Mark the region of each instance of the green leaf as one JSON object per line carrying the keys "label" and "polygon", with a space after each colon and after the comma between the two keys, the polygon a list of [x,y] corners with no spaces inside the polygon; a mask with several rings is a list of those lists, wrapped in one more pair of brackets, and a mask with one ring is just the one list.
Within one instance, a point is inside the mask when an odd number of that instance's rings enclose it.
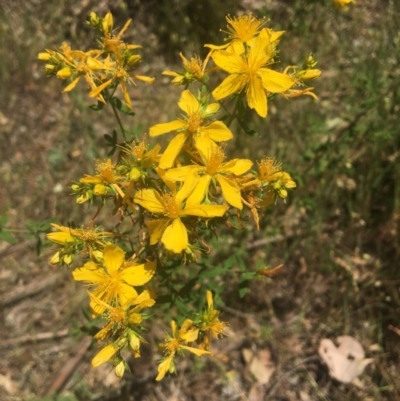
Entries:
{"label": "green leaf", "polygon": [[104,135],[104,138],[107,143],[107,146],[111,147],[111,149],[108,153],[108,156],[110,156],[114,154],[117,148],[118,143],[117,142],[117,137],[118,135],[116,130],[114,129],[112,132],[112,136],[111,136],[107,134]]}
{"label": "green leaf", "polygon": [[99,111],[103,110],[105,104],[102,102],[98,101],[98,103],[96,104],[89,105],[89,108],[94,111]]}
{"label": "green leaf", "polygon": [[242,298],[250,291],[249,288],[245,287],[241,288],[239,290],[239,297]]}
{"label": "green leaf", "polygon": [[241,274],[241,278],[240,280],[241,282],[246,281],[248,281],[252,279],[257,276],[257,272],[246,272]]}
{"label": "green leaf", "polygon": [[0,229],[6,224],[8,220],[8,217],[5,211],[0,217]]}
{"label": "green leaf", "polygon": [[120,99],[114,96],[111,100],[112,104],[120,111],[125,114],[133,116],[136,114],[130,109],[123,103],[122,103]]}
{"label": "green leaf", "polygon": [[7,242],[11,244],[14,244],[18,242],[18,240],[14,237],[7,231],[0,231],[0,240],[3,241]]}
{"label": "green leaf", "polygon": [[245,121],[239,118],[237,120],[240,126],[245,132],[246,134],[255,138],[256,138],[260,137],[260,133],[255,130],[248,125]]}
{"label": "green leaf", "polygon": [[241,271],[246,271],[248,270],[247,267],[244,262],[242,258],[240,257],[242,256],[236,255],[236,260],[239,267]]}

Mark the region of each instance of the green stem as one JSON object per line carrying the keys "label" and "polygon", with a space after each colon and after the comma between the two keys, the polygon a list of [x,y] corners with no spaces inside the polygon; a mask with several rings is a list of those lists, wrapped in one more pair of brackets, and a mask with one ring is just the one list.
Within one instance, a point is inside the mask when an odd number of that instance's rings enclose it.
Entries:
{"label": "green stem", "polygon": [[242,95],[238,95],[240,96],[237,96],[235,106],[233,111],[231,115],[230,113],[230,117],[228,121],[227,122],[227,127],[229,127],[232,122],[237,116],[237,112],[239,104],[240,100],[241,102]]}
{"label": "green stem", "polygon": [[126,137],[124,128],[122,124],[122,122],[115,106],[112,101],[112,94],[111,96],[107,90],[107,95],[108,101],[111,105],[116,119],[120,128],[124,141],[127,142],[127,138]]}

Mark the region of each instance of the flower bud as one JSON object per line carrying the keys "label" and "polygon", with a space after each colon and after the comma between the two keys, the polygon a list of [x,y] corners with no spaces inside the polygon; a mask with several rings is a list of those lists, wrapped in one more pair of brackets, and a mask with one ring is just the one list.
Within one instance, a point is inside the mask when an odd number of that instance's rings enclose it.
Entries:
{"label": "flower bud", "polygon": [[50,260],[50,264],[54,265],[59,263],[60,261],[60,253],[58,250],[52,257]]}
{"label": "flower bud", "polygon": [[132,168],[129,174],[129,176],[130,180],[135,181],[135,182],[139,180],[141,176],[141,173],[139,169],[135,167],[133,168]]}
{"label": "flower bud", "polygon": [[78,197],[76,201],[79,205],[80,204],[84,203],[90,199],[90,195],[88,191],[86,191],[86,192]]}
{"label": "flower bud", "polygon": [[140,62],[141,58],[141,56],[139,55],[131,55],[128,60],[128,65],[131,67],[135,66],[136,64]]}
{"label": "flower bud", "polygon": [[80,188],[79,185],[75,184],[72,184],[74,185],[70,185],[72,186],[70,187],[72,191],[77,192],[79,189]]}
{"label": "flower bud", "polygon": [[308,69],[310,70],[300,71],[299,76],[299,78],[304,81],[308,80],[312,80],[317,78],[321,75],[321,71],[317,69]]}
{"label": "flower bud", "polygon": [[100,19],[98,15],[95,12],[91,12],[89,15],[88,20],[89,24],[95,27],[100,23]]}
{"label": "flower bud", "polygon": [[135,313],[130,314],[130,315],[128,320],[129,324],[134,325],[139,325],[141,324],[143,319],[141,315],[142,314]]}
{"label": "flower bud", "polygon": [[51,64],[46,64],[44,68],[45,68],[45,70],[46,74],[50,75],[54,74],[55,70],[55,66]]}
{"label": "flower bud", "polygon": [[116,364],[115,371],[116,375],[120,378],[124,375],[125,367],[124,361],[121,360],[117,365]]}
{"label": "flower bud", "polygon": [[42,52],[38,54],[38,59],[44,61],[49,61],[51,57],[52,56],[48,53],[46,52]]}
{"label": "flower bud", "polygon": [[63,261],[66,265],[70,265],[72,262],[72,255],[70,254],[65,255],[63,257]]}
{"label": "flower bud", "polygon": [[107,187],[103,184],[96,184],[93,190],[94,195],[98,196],[102,196],[106,194],[107,192]]}
{"label": "flower bud", "polygon": [[66,80],[67,79],[72,75],[72,72],[70,68],[69,67],[65,67],[58,71],[56,75],[60,79]]}

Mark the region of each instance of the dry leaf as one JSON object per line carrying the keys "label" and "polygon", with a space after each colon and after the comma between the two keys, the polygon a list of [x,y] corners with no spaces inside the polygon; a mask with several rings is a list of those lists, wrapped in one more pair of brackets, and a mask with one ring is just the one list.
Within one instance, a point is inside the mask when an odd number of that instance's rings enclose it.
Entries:
{"label": "dry leaf", "polygon": [[262,385],[261,385],[257,383],[253,384],[249,392],[247,399],[247,401],[263,401],[264,399],[265,394],[265,390]]}
{"label": "dry leaf", "polygon": [[367,365],[373,361],[373,359],[366,359],[362,345],[357,340],[350,336],[342,336],[337,338],[338,347],[329,339],[325,339],[321,340],[318,352],[323,361],[325,362],[329,369],[330,376],[343,383],[349,383],[362,373]]}
{"label": "dry leaf", "polygon": [[0,374],[0,387],[4,389],[8,394],[15,394],[17,390],[17,388],[11,378],[11,374],[9,373],[8,373],[5,375]]}
{"label": "dry leaf", "polygon": [[248,366],[249,371],[253,374],[259,384],[264,384],[268,383],[275,369],[275,365],[272,359],[270,351],[266,349],[261,350],[253,352],[252,350],[244,348],[242,352],[243,357]]}

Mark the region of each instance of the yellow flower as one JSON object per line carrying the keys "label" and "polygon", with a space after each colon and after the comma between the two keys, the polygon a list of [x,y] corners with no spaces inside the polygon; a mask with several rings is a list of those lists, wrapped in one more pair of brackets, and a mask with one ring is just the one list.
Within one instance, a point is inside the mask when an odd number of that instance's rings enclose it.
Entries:
{"label": "yellow flower", "polygon": [[165,193],[161,194],[153,189],[144,189],[137,192],[133,201],[153,213],[160,214],[166,216],[165,218],[156,219],[148,221],[146,223],[150,236],[150,244],[153,245],[161,240],[165,247],[175,253],[181,253],[188,245],[188,233],[186,228],[181,219],[183,216],[196,216],[209,218],[223,215],[227,209],[227,206],[213,205],[194,205],[183,207],[184,201],[192,191],[197,181],[194,175],[188,175],[184,184],[177,194]]}
{"label": "yellow flower", "polygon": [[353,3],[354,5],[354,0],[333,0],[334,7],[335,6],[338,10],[339,8],[346,9],[347,9],[350,3]]}
{"label": "yellow flower", "polygon": [[205,67],[209,59],[208,56],[204,62],[197,56],[191,57],[189,60],[184,57],[182,53],[179,53],[183,63],[184,69],[183,73],[177,73],[173,71],[163,71],[163,75],[171,76],[175,78],[171,81],[175,85],[187,85],[195,81],[201,81],[205,75]]}
{"label": "yellow flower", "polygon": [[277,159],[270,157],[265,157],[260,161],[262,162],[258,163],[259,172],[258,176],[259,180],[268,182],[274,180],[275,174],[282,171],[282,163],[275,160]]}
{"label": "yellow flower", "polygon": [[173,131],[179,132],[170,143],[161,158],[159,168],[166,169],[172,167],[173,163],[180,152],[187,139],[192,136],[196,144],[200,140],[209,143],[213,141],[217,142],[226,141],[233,137],[232,133],[222,121],[215,121],[207,124],[206,120],[218,111],[219,106],[216,102],[208,105],[204,105],[188,90],[183,91],[178,106],[185,112],[187,116],[185,120],[181,119],[177,119],[167,123],[159,124],[150,127],[149,134],[153,137],[158,136]]}
{"label": "yellow flower", "polygon": [[107,320],[107,324],[93,337],[99,340],[104,340],[116,330],[123,330],[129,326],[135,326],[140,325],[143,319],[140,313],[138,313],[141,309],[150,307],[154,305],[155,301],[152,297],[149,291],[145,290],[141,294],[134,298],[128,299],[124,305],[114,307],[101,300],[91,293],[87,292],[93,304],[99,307],[99,309],[104,309],[103,317]]}
{"label": "yellow flower", "polygon": [[290,175],[286,172],[282,172],[275,174],[274,180],[272,183],[272,188],[276,193],[277,195],[283,199],[287,198],[288,192],[287,194],[287,189],[292,189],[296,187],[297,186],[295,182]]}
{"label": "yellow flower", "polygon": [[259,20],[251,14],[247,15],[244,14],[233,18],[229,14],[226,18],[228,23],[227,27],[228,31],[222,31],[228,34],[227,44],[219,46],[208,44],[204,45],[213,50],[227,49],[230,46],[234,52],[240,55],[245,52],[245,44],[250,44],[254,38],[258,35],[262,27],[265,23],[265,18]]}
{"label": "yellow flower", "polygon": [[171,326],[172,336],[167,336],[166,340],[160,346],[166,354],[166,356],[161,362],[158,368],[158,374],[156,378],[157,381],[162,380],[167,372],[173,373],[175,369],[173,361],[175,354],[179,351],[186,350],[198,356],[208,355],[212,354],[208,351],[187,346],[185,344],[197,340],[199,330],[193,326],[193,321],[189,319],[186,319],[177,333],[177,326],[175,321],[171,321]]}
{"label": "yellow flower", "polygon": [[99,231],[96,229],[87,229],[83,228],[75,229],[67,227],[52,223],[51,226],[60,231],[56,232],[48,233],[47,238],[51,241],[63,245],[66,243],[75,241],[78,239],[87,244],[96,243],[103,246],[102,238],[112,236],[115,234],[113,232]]}
{"label": "yellow flower", "polygon": [[196,165],[191,165],[169,170],[166,173],[167,178],[177,181],[184,181],[190,172],[196,172],[200,177],[195,188],[187,200],[186,207],[193,205],[200,204],[208,194],[210,182],[214,180],[220,185],[224,199],[228,204],[241,210],[243,207],[241,199],[241,193],[239,185],[235,182],[235,177],[243,174],[249,170],[253,163],[247,159],[234,159],[224,163],[225,155],[222,149],[214,144],[211,148],[199,144],[198,149],[203,161],[204,166]]}
{"label": "yellow flower", "polygon": [[255,110],[262,117],[266,117],[267,113],[267,93],[280,93],[286,91],[294,85],[295,81],[292,77],[266,68],[270,61],[272,56],[271,37],[267,30],[263,29],[260,34],[254,41],[252,46],[246,54],[239,55],[225,51],[217,51],[212,54],[212,57],[217,66],[231,74],[211,93],[216,100],[222,99],[236,93],[240,93],[242,90],[246,90],[246,97],[249,107]]}
{"label": "yellow flower", "polygon": [[228,324],[219,320],[219,311],[214,309],[213,304],[213,300],[212,293],[209,291],[206,292],[207,306],[207,310],[202,314],[201,319],[201,324],[200,329],[205,332],[206,336],[203,345],[205,350],[209,349],[211,341],[211,338],[217,338],[220,336],[224,335],[224,332],[228,326]]}
{"label": "yellow flower", "polygon": [[[141,286],[147,283],[153,277],[156,267],[156,262],[149,262],[136,266],[132,265],[129,261],[125,263],[125,252],[120,248],[114,245],[105,245],[103,254],[104,264],[100,266],[91,261],[79,268],[74,270],[73,276],[76,281],[85,281],[91,283],[88,285],[96,287],[93,293],[94,296],[108,304],[123,306],[130,300],[138,297],[138,293],[132,286]],[[96,314],[101,314],[107,308],[92,301],[91,306],[93,310]]]}

